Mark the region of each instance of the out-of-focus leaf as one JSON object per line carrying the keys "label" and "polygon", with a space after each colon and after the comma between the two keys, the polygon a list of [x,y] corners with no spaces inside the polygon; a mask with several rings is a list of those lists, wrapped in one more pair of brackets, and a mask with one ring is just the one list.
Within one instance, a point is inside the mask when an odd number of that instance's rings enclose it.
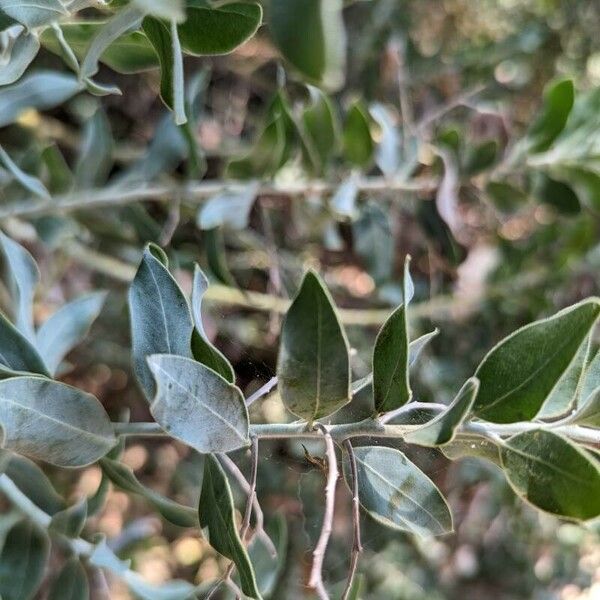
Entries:
{"label": "out-of-focus leaf", "polygon": [[554,207],[560,212],[567,215],[573,215],[579,213],[581,209],[580,203],[576,194],[568,184],[549,177],[538,172],[534,192],[538,200]]}
{"label": "out-of-focus leaf", "polygon": [[89,584],[85,570],[77,557],[72,557],[67,561],[51,584],[48,596],[48,600],[89,600]]}
{"label": "out-of-focus leaf", "polygon": [[220,228],[215,228],[204,231],[205,250],[209,269],[213,276],[222,283],[231,287],[237,287],[236,281],[231,273],[227,264],[225,244],[222,229]]}
{"label": "out-of-focus leaf", "polygon": [[112,166],[112,159],[113,141],[109,122],[102,110],[98,109],[92,118],[88,119],[84,127],[83,138],[75,169],[75,181],[78,189],[88,189],[104,184]]}
{"label": "out-of-focus leaf", "polygon": [[122,463],[105,457],[100,460],[100,465],[104,473],[114,485],[130,493],[141,495],[145,499],[168,521],[181,527],[195,527],[198,523],[197,513],[195,509],[180,504],[141,484],[135,476],[132,470]]}
{"label": "out-of-focus leaf", "polygon": [[50,194],[46,188],[40,180],[26,173],[15,163],[0,145],[0,162],[13,176],[19,183],[24,188],[33,194],[44,199],[50,199]]}
{"label": "out-of-focus leaf", "polygon": [[524,206],[528,199],[527,194],[520,189],[506,182],[491,180],[487,184],[485,189],[486,193],[490,198],[497,209],[505,213],[512,213]]}
{"label": "out-of-focus leaf", "polygon": [[474,407],[476,415],[491,422],[506,423],[533,419],[550,393],[568,368],[600,314],[600,300],[592,298],[567,308],[553,316],[524,326],[497,344],[486,356],[477,369],[475,376],[481,381]]}
{"label": "out-of-focus leaf", "polygon": [[490,168],[495,162],[498,152],[498,143],[494,140],[487,140],[468,149],[466,153],[463,166],[463,170],[466,176],[471,177],[476,175]]}
{"label": "out-of-focus leaf", "polygon": [[[452,517],[448,506],[443,496],[433,482],[401,452],[392,448],[363,446],[354,448],[357,466],[360,504],[373,519],[385,526],[393,529],[410,532],[423,537],[448,533],[453,530]],[[348,461],[344,460],[344,473],[347,481],[351,481]]]}
{"label": "out-of-focus leaf", "polygon": [[155,397],[150,407],[151,412],[156,421],[172,436],[182,441],[202,453],[217,452],[228,452],[246,446],[248,442],[249,421],[244,399],[240,390],[211,369],[202,364],[190,359],[174,355],[160,354],[148,357],[148,363],[157,384]]}
{"label": "out-of-focus leaf", "polygon": [[456,431],[470,411],[473,405],[478,389],[479,383],[476,378],[471,378],[465,383],[452,402],[444,412],[430,421],[422,427],[406,434],[404,438],[406,442],[426,446],[437,446],[446,444],[454,439]]}
{"label": "out-of-focus leaf", "polygon": [[182,46],[186,53],[198,56],[229,53],[252,37],[256,32],[262,21],[262,6],[256,2],[235,2],[212,6],[204,0],[187,0],[187,19],[177,27]]}
{"label": "out-of-focus leaf", "polygon": [[80,536],[84,528],[87,517],[87,500],[84,498],[78,502],[53,515],[50,523],[49,530],[71,538],[76,538]]}
{"label": "out-of-focus leaf", "polygon": [[35,109],[42,110],[52,108],[61,104],[79,92],[83,87],[75,76],[51,71],[39,71],[23,77],[18,83],[0,89],[0,128],[14,122],[22,112],[28,109]]}
{"label": "out-of-focus leaf", "polygon": [[305,276],[300,288],[287,313],[282,327],[277,367],[278,389],[286,408],[296,415],[310,422],[331,414],[350,401],[350,386],[349,349],[345,333],[336,312],[334,302],[324,284],[315,272],[309,271]]}
{"label": "out-of-focus leaf", "polygon": [[207,528],[209,541],[212,547],[222,555],[234,561],[239,574],[242,592],[252,598],[261,598],[256,581],[254,570],[247,553],[238,533],[235,520],[233,499],[228,480],[215,456],[207,455],[204,462],[204,473],[199,504],[199,519],[201,528]]}
{"label": "out-of-focus leaf", "polygon": [[211,198],[199,209],[196,221],[199,228],[204,230],[222,226],[226,226],[235,230],[241,230],[247,227],[250,212],[256,198],[259,185],[258,182],[248,182],[247,186],[243,191],[237,192],[229,192],[225,191]]}
{"label": "out-of-focus leaf", "polygon": [[397,124],[393,119],[388,109],[383,105],[379,103],[374,103],[370,108],[370,113],[377,123],[381,131],[375,154],[375,161],[380,170],[387,177],[391,177],[400,170],[401,162],[401,138]]}
{"label": "out-of-focus leaf", "polygon": [[49,179],[48,184],[49,191],[53,194],[65,193],[71,189],[73,185],[74,179],[73,175],[62,153],[55,143],[44,148],[41,155],[42,160],[48,172]]}
{"label": "out-of-focus leaf", "polygon": [[334,213],[338,216],[344,219],[354,220],[359,215],[356,205],[359,193],[356,176],[350,175],[347,179],[343,181],[335,191],[330,201],[330,205]]}
{"label": "out-of-focus leaf", "polygon": [[517,494],[541,510],[560,516],[577,520],[590,520],[600,515],[600,470],[597,464],[583,451],[563,437],[549,431],[539,430],[519,434],[509,439],[501,450],[502,462],[507,478]]}
{"label": "out-of-focus leaf", "polygon": [[0,594],[3,600],[32,600],[41,585],[50,551],[50,543],[46,533],[28,520],[22,520],[12,527],[8,533],[0,555]]}
{"label": "out-of-focus leaf", "polygon": [[151,244],[145,249],[142,260],[129,291],[129,306],[131,323],[132,349],[135,373],[147,399],[151,402],[155,392],[154,381],[147,363],[148,356],[161,353],[174,354],[186,357],[191,357],[190,347],[193,325],[187,300],[179,286],[168,270],[166,255],[160,248]]}
{"label": "out-of-focus leaf", "polygon": [[83,339],[100,312],[106,297],[106,292],[97,292],[76,299],[66,304],[46,320],[37,332],[37,348],[51,373],[55,373],[64,357]]}
{"label": "out-of-focus leaf", "polygon": [[62,3],[58,0],[45,0],[42,2],[34,0],[0,0],[0,11],[22,24],[29,29],[46,25],[69,14]]}
{"label": "out-of-focus leaf", "polygon": [[116,443],[110,421],[100,402],[93,396],[65,384],[38,377],[23,376],[0,381],[0,422],[4,436],[4,448],[59,466],[76,467],[91,464],[106,454]]}
{"label": "out-of-focus leaf", "polygon": [[269,9],[269,27],[273,39],[285,58],[309,81],[321,85],[327,89],[336,90],[343,85],[345,77],[346,36],[342,14],[343,5],[341,0],[272,0]]}
{"label": "out-of-focus leaf", "polygon": [[444,169],[444,173],[436,194],[436,205],[439,215],[449,228],[453,235],[459,230],[461,223],[458,211],[458,195],[460,185],[456,161],[452,153],[445,148],[439,147],[437,151],[443,163]]}
{"label": "out-of-focus leaf", "polygon": [[318,156],[320,161],[320,172],[323,172],[324,167],[331,158],[337,144],[338,132],[339,127],[333,107],[329,99],[322,91],[315,87],[309,85],[309,90],[311,98],[311,103],[304,111],[302,115],[302,120],[306,133],[309,138],[311,144]]}
{"label": "out-of-focus leaf", "polygon": [[358,167],[366,167],[371,163],[375,150],[375,146],[371,134],[368,114],[360,102],[355,102],[350,108],[346,116],[343,131],[343,141],[344,155],[349,162]]}
{"label": "out-of-focus leaf", "polygon": [[10,57],[7,63],[3,64],[0,70],[0,85],[7,85],[13,83],[19,79],[36,56],[40,48],[40,44],[38,36],[32,32],[22,31],[14,41],[10,50]]}

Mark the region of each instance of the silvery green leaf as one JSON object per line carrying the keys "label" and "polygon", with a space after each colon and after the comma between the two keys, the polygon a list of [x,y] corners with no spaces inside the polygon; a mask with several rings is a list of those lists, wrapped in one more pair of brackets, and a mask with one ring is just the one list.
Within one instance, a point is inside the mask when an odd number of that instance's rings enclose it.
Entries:
{"label": "silvery green leaf", "polygon": [[569,423],[571,423],[596,428],[600,428],[600,387],[599,387],[584,398],[580,405],[568,419]]}
{"label": "silvery green leaf", "polygon": [[398,125],[392,117],[389,110],[383,105],[379,103],[374,103],[370,108],[370,113],[380,127],[381,132],[375,153],[375,162],[383,174],[387,177],[393,176],[400,169],[401,151],[401,137],[398,130]]}
{"label": "silvery green leaf", "polygon": [[208,199],[200,209],[197,216],[197,224],[199,228],[204,230],[222,226],[226,226],[235,230],[241,230],[247,227],[250,212],[254,203],[259,185],[258,182],[248,182],[246,188],[240,192],[229,192],[225,191]]}
{"label": "silvery green leaf", "polygon": [[353,174],[348,177],[335,191],[330,201],[330,205],[334,213],[338,216],[346,219],[353,220],[357,218],[358,214],[356,203],[359,192],[356,175]]}
{"label": "silvery green leaf", "polygon": [[129,303],[134,367],[136,375],[148,400],[153,399],[155,387],[153,379],[146,360],[149,355],[163,353],[191,357],[190,347],[193,325],[187,300],[177,283],[168,270],[166,254],[157,246],[149,245],[145,250],[139,267],[129,291]]}
{"label": "silvery green leaf", "polygon": [[89,600],[89,584],[85,570],[80,561],[76,556],[68,559],[52,583],[49,590],[48,600]]}
{"label": "silvery green leaf", "polygon": [[36,56],[39,50],[40,46],[39,38],[36,34],[24,31],[13,41],[8,63],[0,64],[0,86],[7,85],[13,83],[19,79]]}
{"label": "silvery green leaf", "polygon": [[208,280],[198,265],[195,265],[191,300],[192,306],[192,312],[195,328],[195,330],[192,335],[191,345],[192,353],[194,359],[217,372],[230,383],[235,383],[235,374],[232,366],[225,356],[208,340],[203,326],[201,308],[202,302],[202,298],[208,287]]}
{"label": "silvery green leaf", "polygon": [[58,466],[77,467],[91,464],[106,454],[116,443],[110,421],[100,402],[93,396],[65,384],[38,377],[17,377],[0,381],[0,423],[4,434],[3,443],[5,448]]}
{"label": "silvery green leaf", "polygon": [[581,400],[584,400],[590,396],[600,385],[600,349],[598,349],[586,368],[583,381],[581,386],[580,395]]}
{"label": "silvery green leaf", "polygon": [[[453,532],[453,525],[450,510],[443,496],[433,482],[401,452],[392,448],[363,446],[354,448],[357,465],[360,504],[374,520],[390,528],[413,533],[423,537]],[[344,460],[344,473],[347,480],[351,482],[348,461]]]}
{"label": "silvery green leaf", "polygon": [[4,234],[0,231],[0,244],[5,264],[5,278],[13,301],[16,307],[14,318],[16,326],[29,340],[33,340],[35,336],[33,324],[33,301],[36,287],[39,281],[39,272],[36,262],[28,251],[22,246]]}
{"label": "silvery green leaf", "polygon": [[39,71],[23,77],[18,83],[0,89],[0,128],[14,122],[23,111],[30,108],[41,110],[52,108],[63,103],[81,90],[82,85],[77,78],[71,75],[50,71]]}
{"label": "silvery green leaf", "polygon": [[488,439],[473,435],[467,435],[461,434],[460,438],[456,438],[452,441],[439,448],[441,451],[449,460],[456,460],[468,457],[482,458],[491,462],[502,469],[500,450],[498,446]]}
{"label": "silvery green leaf", "polygon": [[41,585],[50,551],[50,543],[46,532],[28,520],[22,520],[12,527],[8,533],[0,554],[0,594],[3,600],[32,600]]}
{"label": "silvery green leaf", "polygon": [[76,538],[80,536],[84,528],[87,517],[87,500],[84,498],[74,504],[54,514],[50,523],[49,530],[64,536],[72,538]]}
{"label": "silvery green leaf", "polygon": [[185,110],[185,85],[183,63],[183,56],[176,22],[172,20],[170,26],[172,57],[173,61],[172,72],[173,81],[172,85],[173,93],[173,111],[175,124],[179,126],[187,123],[187,118]]}
{"label": "silvery green leaf", "polygon": [[109,122],[102,110],[98,109],[91,118],[87,120],[84,127],[82,143],[79,152],[75,169],[75,182],[78,189],[89,189],[104,184],[112,166],[112,159],[113,141]]}
{"label": "silvery green leaf", "polygon": [[409,347],[409,367],[412,367],[417,361],[422,351],[433,338],[438,335],[439,331],[436,327],[436,329],[429,333],[425,334],[414,340],[410,342]]}
{"label": "silvery green leaf", "polygon": [[463,386],[452,402],[444,412],[425,424],[425,425],[408,433],[404,436],[404,440],[410,444],[416,444],[424,446],[440,446],[451,442],[454,438],[456,431],[471,410],[480,384],[476,378],[470,378]]}
{"label": "silvery green leaf", "polygon": [[0,10],[13,19],[21,23],[29,29],[41,26],[46,25],[67,15],[67,11],[59,0],[0,0]]}
{"label": "silvery green leaf", "polygon": [[91,42],[86,55],[81,65],[81,77],[85,79],[91,77],[97,73],[99,66],[99,62],[100,58],[106,49],[116,40],[124,34],[139,27],[142,21],[143,13],[138,7],[131,5],[116,13],[98,32]]}
{"label": "silvery green leaf", "polygon": [[160,92],[161,98],[166,106],[173,110],[174,104],[174,70],[175,61],[173,53],[173,43],[170,29],[164,21],[148,16],[142,21],[142,28],[145,34],[152,45],[159,59],[161,79],[160,82]]}
{"label": "silvery green leaf", "polygon": [[171,21],[172,20],[180,22],[185,20],[184,0],[133,0],[133,4],[137,6],[143,13],[151,15],[155,17]]}
{"label": "silvery green leaf", "polygon": [[100,312],[106,297],[106,292],[96,292],[91,294],[78,298],[64,305],[46,320],[37,332],[37,348],[51,373],[55,373],[64,357],[77,345],[82,341]]}
{"label": "silvery green leaf", "polygon": [[104,474],[108,477],[113,484],[127,492],[140,495],[144,498],[168,521],[182,527],[193,527],[197,526],[197,513],[195,509],[180,504],[141,484],[136,477],[131,469],[122,463],[105,457],[100,460],[100,465]]}
{"label": "silvery green leaf", "polygon": [[24,188],[33,194],[44,199],[49,199],[50,195],[48,191],[40,180],[26,173],[15,163],[0,145],[0,162]]}
{"label": "silvery green leaf", "polygon": [[229,383],[219,374],[202,364],[190,359],[174,355],[161,354],[148,357],[148,363],[156,382],[156,394],[149,410],[157,422],[172,436],[182,441],[202,453],[217,452],[228,452],[248,445],[249,424],[247,411],[242,393],[237,387]]}
{"label": "silvery green leaf", "polygon": [[15,372],[34,373],[46,376],[50,376],[47,368],[43,360],[36,349],[32,344],[5,316],[0,313],[0,370],[7,372]]}
{"label": "silvery green leaf", "polygon": [[101,97],[111,95],[123,95],[119,87],[111,84],[105,84],[94,81],[91,77],[85,77],[83,81],[86,91],[95,96]]}
{"label": "silvery green leaf", "polygon": [[507,423],[532,420],[574,359],[580,347],[594,326],[600,314],[600,300],[592,298],[566,308],[553,316],[524,326],[500,342],[486,355],[474,374],[481,382],[473,410],[480,418],[497,423]]}
{"label": "silvery green leaf", "polygon": [[309,271],[304,277],[301,286],[286,315],[282,327],[277,367],[278,389],[286,408],[296,415],[310,422],[328,416],[350,401],[350,373],[347,338],[338,317],[333,300],[321,279],[315,272]]}

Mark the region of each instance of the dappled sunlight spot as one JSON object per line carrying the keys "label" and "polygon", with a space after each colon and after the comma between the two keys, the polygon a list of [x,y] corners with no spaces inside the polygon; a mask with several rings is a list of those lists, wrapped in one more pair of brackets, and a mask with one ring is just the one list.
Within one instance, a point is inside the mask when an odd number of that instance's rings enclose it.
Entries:
{"label": "dappled sunlight spot", "polygon": [[81,495],[90,496],[94,494],[97,490],[102,478],[102,470],[97,466],[92,466],[85,469],[77,482],[76,489],[76,494]]}
{"label": "dappled sunlight spot", "polygon": [[203,560],[198,570],[196,577],[196,582],[204,582],[209,581],[215,579],[220,576],[221,569],[215,557],[209,557]]}
{"label": "dappled sunlight spot", "polygon": [[135,471],[141,469],[145,465],[148,458],[148,452],[146,448],[140,444],[136,444],[127,448],[124,452],[121,461]]}
{"label": "dappled sunlight spot", "polygon": [[171,579],[173,575],[170,563],[172,557],[170,547],[165,544],[161,545],[157,545],[144,552],[136,554],[135,559],[135,568],[144,579],[148,582],[155,585],[159,585]]}
{"label": "dappled sunlight spot", "polygon": [[207,546],[205,542],[199,538],[185,537],[175,542],[173,550],[174,556],[178,563],[184,566],[190,566],[200,561],[204,555]]}

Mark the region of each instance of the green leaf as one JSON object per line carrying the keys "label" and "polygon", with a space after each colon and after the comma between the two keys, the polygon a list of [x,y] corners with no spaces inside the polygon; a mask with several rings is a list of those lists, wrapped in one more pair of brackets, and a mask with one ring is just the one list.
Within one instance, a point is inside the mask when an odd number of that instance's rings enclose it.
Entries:
{"label": "green leaf", "polygon": [[192,335],[191,348],[194,359],[215,371],[231,384],[235,383],[235,374],[232,366],[225,356],[208,340],[203,325],[201,308],[203,295],[208,288],[208,280],[198,265],[195,265],[192,292],[192,312],[195,328]]}
{"label": "green leaf", "polygon": [[[376,412],[382,413],[395,409],[407,403],[412,397],[409,379],[409,348],[407,303],[404,303],[394,311],[384,324],[377,336],[373,353],[373,395]],[[409,301],[410,297],[409,280],[410,280],[408,256],[405,262],[403,286],[403,295]]]}
{"label": "green leaf", "polygon": [[[448,506],[443,496],[433,482],[401,452],[392,448],[363,446],[354,448],[357,465],[360,504],[372,518],[383,525],[396,530],[405,531],[424,537],[448,533],[453,530],[452,517]],[[351,481],[348,460],[344,460],[344,473],[347,481]]]}
{"label": "green leaf", "polygon": [[161,98],[167,107],[173,110],[174,104],[174,97],[173,84],[174,80],[173,70],[174,62],[172,38],[171,33],[167,25],[163,22],[152,17],[145,17],[142,23],[143,30],[159,58],[161,75],[160,86],[160,92]]}
{"label": "green leaf", "polygon": [[588,396],[584,400],[574,413],[570,415],[568,421],[575,424],[589,427],[600,428],[600,387],[598,387]]}
{"label": "green leaf", "polygon": [[59,0],[44,0],[41,2],[38,0],[0,0],[0,11],[22,24],[28,29],[30,29],[46,25],[67,15],[67,11]]}
{"label": "green leaf", "polygon": [[114,485],[130,493],[139,495],[146,499],[166,520],[181,527],[196,527],[198,523],[197,513],[193,508],[182,505],[167,498],[155,491],[141,484],[135,476],[131,469],[118,461],[103,457],[100,461],[100,465],[104,474],[110,479]]}
{"label": "green leaf", "polygon": [[60,105],[80,91],[83,87],[75,76],[49,71],[40,71],[24,77],[16,84],[0,89],[0,128],[13,123],[25,109],[45,110]]}
{"label": "green leaf", "polygon": [[486,193],[490,198],[494,205],[500,212],[511,214],[524,206],[528,199],[527,194],[520,189],[507,182],[491,180],[487,184],[485,189]]}
{"label": "green leaf", "polygon": [[4,448],[62,467],[77,467],[91,464],[106,454],[116,443],[110,421],[101,404],[95,397],[65,384],[38,377],[14,377],[0,382],[0,422],[4,436]]}
{"label": "green leaf", "polygon": [[311,423],[336,411],[350,401],[350,386],[349,349],[345,333],[336,313],[334,302],[324,284],[315,272],[310,271],[305,275],[300,288],[287,313],[282,326],[277,369],[279,394],[288,410]]}
{"label": "green leaf", "polygon": [[309,85],[309,90],[311,98],[311,103],[304,111],[302,115],[302,122],[307,135],[314,150],[318,155],[321,165],[320,172],[323,172],[323,168],[331,159],[337,145],[339,132],[338,131],[339,126],[330,100],[322,91],[315,87]]}
{"label": "green leaf", "polygon": [[30,340],[35,338],[33,323],[33,301],[36,288],[39,282],[39,270],[35,261],[29,252],[22,246],[4,234],[0,231],[0,246],[4,259],[4,269],[5,277],[13,302],[16,307],[14,318],[16,328]]}
{"label": "green leaf", "polygon": [[157,389],[156,395],[150,407],[150,412],[158,423],[172,436],[182,441],[202,453],[215,452],[228,452],[248,445],[249,424],[247,411],[241,391],[214,371],[200,363],[178,356],[163,354],[149,357],[148,363],[156,381]]}
{"label": "green leaf", "polygon": [[187,300],[177,283],[168,270],[167,259],[162,250],[156,246],[150,244],[145,250],[138,270],[129,291],[129,304],[131,324],[132,348],[135,373],[148,400],[154,397],[155,388],[152,376],[146,360],[149,355],[163,353],[191,357],[190,347],[193,325]]}
{"label": "green leaf", "polygon": [[56,372],[64,357],[84,338],[103,307],[106,297],[106,292],[97,292],[78,298],[64,305],[44,322],[37,332],[37,348],[45,363],[52,374]]}
{"label": "green leaf", "polygon": [[33,195],[38,196],[44,199],[50,199],[50,195],[48,191],[40,180],[26,173],[15,163],[0,145],[0,162],[12,175],[19,183],[22,187],[32,193]]}
{"label": "green leaf", "polygon": [[87,517],[87,500],[83,497],[80,501],[53,515],[50,523],[49,530],[56,533],[72,538],[78,538],[82,533]]}
{"label": "green leaf", "polygon": [[490,461],[499,467],[502,467],[499,447],[488,439],[473,435],[463,435],[446,444],[440,448],[441,452],[450,460],[458,460],[463,458],[474,457]]}
{"label": "green leaf", "polygon": [[409,368],[416,364],[421,354],[424,349],[432,339],[438,335],[439,331],[436,327],[436,329],[429,333],[425,334],[414,340],[410,342],[409,347]]}
{"label": "green leaf", "polygon": [[211,273],[217,280],[225,285],[232,287],[237,287],[236,281],[230,271],[227,262],[225,243],[222,228],[214,228],[212,229],[203,231],[205,250],[208,266]]}
{"label": "green leaf", "polygon": [[140,11],[158,18],[180,22],[186,19],[183,0],[133,0],[133,4],[138,6]]}
{"label": "green leaf", "polygon": [[343,132],[343,139],[344,155],[349,162],[358,167],[365,168],[370,164],[373,158],[375,147],[371,134],[368,113],[360,102],[355,102],[350,108],[346,116]]}
{"label": "green leaf", "polygon": [[581,206],[577,195],[569,185],[540,173],[538,173],[536,179],[534,189],[534,193],[538,200],[557,209],[561,213],[567,215],[573,215],[578,214],[581,210]]}
{"label": "green leaf", "polygon": [[28,520],[23,520],[14,525],[9,531],[0,554],[0,597],[4,600],[32,600],[41,585],[49,555],[50,544],[46,533],[39,529]]}
{"label": "green leaf", "polygon": [[587,399],[600,385],[600,349],[598,349],[586,368],[580,391],[580,399]]}
{"label": "green leaf", "polygon": [[498,143],[494,140],[488,140],[474,146],[469,147],[466,153],[464,161],[463,170],[466,176],[472,177],[490,168],[496,160],[499,148]]}
{"label": "green leaf", "polygon": [[592,329],[600,313],[600,300],[592,298],[567,308],[551,317],[526,325],[503,340],[488,353],[477,369],[475,375],[481,381],[474,407],[477,416],[496,423],[508,423],[533,419],[575,357],[579,348]]}
{"label": "green leaf", "polygon": [[7,85],[13,83],[19,79],[36,56],[39,50],[40,46],[39,38],[36,34],[24,31],[12,42],[12,47],[10,50],[10,56],[7,62],[3,62],[0,72],[0,86]]}
{"label": "green leaf", "polygon": [[253,568],[245,548],[239,536],[235,522],[233,498],[227,478],[216,458],[211,455],[205,456],[202,488],[199,503],[199,514],[200,528],[208,528],[208,536],[210,544],[215,550],[235,563],[239,574],[242,592],[252,598],[260,598]]}
{"label": "green leaf", "polygon": [[178,28],[181,44],[186,53],[198,56],[206,55],[225,54],[231,52],[248,40],[255,34],[262,21],[262,6],[255,2],[234,2],[212,7],[206,2],[202,0],[187,0],[187,18]]}
{"label": "green leaf", "polygon": [[410,444],[417,444],[423,446],[440,446],[448,443],[453,440],[457,430],[464,420],[472,408],[479,385],[477,378],[471,378],[465,383],[452,402],[445,411],[423,426],[405,435],[404,440]]}
{"label": "green leaf", "polygon": [[47,600],[89,600],[89,584],[85,570],[77,557],[72,557],[66,562],[56,578],[52,582]]}
{"label": "green leaf", "polygon": [[345,76],[346,35],[343,21],[341,0],[271,0],[268,19],[270,31],[275,43],[289,63],[309,81],[335,91],[343,86]]}
{"label": "green leaf", "polygon": [[502,462],[509,482],[517,494],[541,510],[560,516],[577,520],[585,520],[592,519],[600,515],[600,471],[597,463],[592,460],[589,455],[564,438],[549,431],[538,430],[519,434],[509,439],[501,450]]}
{"label": "green leaf", "polygon": [[564,128],[574,103],[574,88],[572,80],[561,80],[551,85],[545,90],[543,104],[540,112],[530,127],[526,135],[527,151],[532,152],[541,152],[548,149]]}
{"label": "green leaf", "polygon": [[83,138],[75,169],[75,182],[78,189],[83,190],[99,186],[105,183],[112,166],[113,141],[109,122],[103,111],[98,108],[92,118],[88,119],[84,127]]}
{"label": "green leaf", "polygon": [[65,193],[71,189],[73,185],[74,179],[72,172],[61,151],[56,143],[53,143],[42,150],[41,157],[49,176],[48,184],[48,188],[51,193],[56,194]]}
{"label": "green leaf", "polygon": [[232,229],[237,230],[242,230],[247,227],[250,213],[256,199],[257,192],[259,187],[258,182],[248,182],[247,187],[243,190],[239,192],[229,192],[225,191],[208,199],[206,203],[198,211],[196,222],[198,227],[204,230],[222,226],[227,226]]}
{"label": "green leaf", "polygon": [[34,373],[46,376],[50,375],[43,360],[34,346],[29,341],[5,316],[0,313],[0,364],[7,368],[1,370],[6,371],[29,373]]}

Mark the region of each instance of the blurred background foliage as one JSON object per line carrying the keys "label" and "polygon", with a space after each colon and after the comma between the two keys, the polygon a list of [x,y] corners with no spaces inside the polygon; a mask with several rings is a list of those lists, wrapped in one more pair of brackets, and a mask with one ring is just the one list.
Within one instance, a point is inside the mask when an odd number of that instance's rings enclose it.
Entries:
{"label": "blurred background foliage", "polygon": [[[184,287],[190,289],[192,263],[197,260],[214,280],[206,297],[209,335],[234,364],[240,388],[249,393],[273,375],[281,315],[305,268],[318,268],[335,294],[351,339],[355,379],[367,375],[375,330],[401,298],[400,281],[405,254],[410,254],[416,290],[412,337],[440,328],[413,373],[416,399],[447,402],[493,343],[520,325],[600,291],[600,5],[594,0],[374,0],[346,3],[343,13],[347,44],[345,79],[333,72],[327,93],[306,84],[307,74],[276,27],[276,4],[264,8],[274,23],[227,56],[185,57],[187,125],[178,128],[159,97],[158,58],[141,32],[105,53],[96,79],[120,87],[122,95],[77,95],[11,114],[9,93],[0,86],[0,141],[17,170],[3,157],[0,177],[2,229],[28,246],[41,263],[44,287],[35,306],[39,321],[67,298],[98,287],[111,293],[89,339],[70,356],[71,367],[62,378],[99,396],[114,419],[148,420],[147,408],[131,375],[125,290],[146,241],[164,245]],[[362,597],[376,599],[600,599],[600,546],[597,527],[579,527],[535,512],[516,498],[494,465],[471,458],[453,463],[436,451],[407,451],[447,494],[456,518],[456,535],[423,543],[365,520]],[[323,476],[298,443],[262,442],[258,496],[285,557],[271,583],[273,598],[295,598],[304,595],[311,548],[320,528]],[[116,549],[150,580],[157,583],[175,576],[206,582],[227,566],[201,539],[155,519],[142,499],[114,490],[89,527],[109,535]],[[129,441],[122,457],[143,482],[182,501],[193,502],[201,458],[174,442]],[[341,492],[326,569],[330,584],[345,579],[351,532],[349,496]],[[93,494],[101,481],[98,467],[67,473],[43,468],[64,495]],[[53,29],[41,35],[42,48],[28,73],[67,71]],[[62,31],[81,58],[99,12],[89,8]],[[256,422],[290,418],[273,395],[252,408]],[[127,591],[111,580],[111,598],[127,598]],[[12,517],[8,511],[1,521],[6,529]],[[128,201],[146,193],[147,202]],[[359,401],[350,408],[359,417]]]}

